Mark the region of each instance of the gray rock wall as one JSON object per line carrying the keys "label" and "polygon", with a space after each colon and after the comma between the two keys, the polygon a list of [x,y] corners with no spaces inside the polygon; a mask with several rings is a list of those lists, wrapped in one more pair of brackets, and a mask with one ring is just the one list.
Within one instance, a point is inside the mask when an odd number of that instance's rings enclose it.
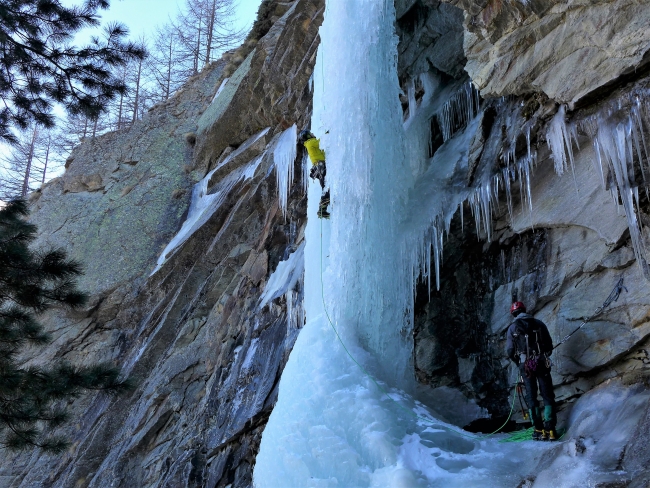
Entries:
{"label": "gray rock wall", "polygon": [[[606,172],[604,189],[593,144],[596,114],[628,113],[631,102],[647,108],[650,81],[645,58],[650,46],[644,19],[650,14],[647,2],[602,1],[594,2],[550,1],[510,2],[497,0],[445,2],[464,10],[464,69],[481,94],[483,111],[481,127],[470,148],[470,186],[482,167],[504,168],[508,151],[517,158],[525,156],[528,144],[523,134],[511,139],[525,126],[530,128],[530,144],[537,157],[531,180],[532,211],[520,197],[520,182],[514,183],[512,216],[502,191],[493,216],[491,242],[468,223],[471,207],[464,205],[465,226],[457,214],[445,242],[441,289],[430,293],[426,285],[418,286],[415,309],[415,372],[420,383],[430,388],[421,394],[430,400],[454,390],[479,407],[460,416],[444,411],[440,414],[463,424],[489,413],[491,420],[475,421],[474,426],[491,432],[504,422],[518,372],[505,356],[505,332],[512,319],[508,311],[514,295],[547,325],[556,343],[603,304],[620,277],[628,288],[608,309],[574,335],[553,354],[553,377],[563,425],[573,426],[572,407],[585,393],[594,390],[593,399],[613,381],[625,397],[647,389],[650,373],[650,297],[648,282],[636,260],[623,207],[612,199],[613,177]],[[566,437],[574,443],[591,434],[593,443],[582,452],[604,472],[619,469],[619,478],[604,474],[587,486],[610,479],[642,487],[645,475],[639,441],[645,438],[648,423],[638,419],[627,430],[619,450],[629,455],[626,467],[598,461],[610,442],[577,426]],[[402,38],[400,64],[404,82],[421,74],[411,69],[422,55],[411,51],[422,36],[426,58],[435,59],[438,47],[429,42],[429,16],[439,16],[440,2],[418,0],[398,2],[398,10],[405,20],[417,19]],[[547,126],[562,102],[568,104],[568,127],[576,126],[577,140],[573,147],[576,166],[558,177],[547,142]],[[650,209],[636,157],[630,179],[642,195],[635,215],[645,225],[650,222]],[[548,465],[540,465],[540,486],[553,477]],[[641,109],[646,138],[650,132],[650,113]],[[556,452],[548,460],[561,467],[565,453]],[[637,397],[643,410],[649,405],[645,393]],[[647,250],[650,236],[645,226],[641,236]],[[430,62],[427,69],[439,75],[442,71]],[[449,68],[442,73],[462,79]],[[516,411],[515,421],[524,421]]]}
{"label": "gray rock wall", "polygon": [[[93,294],[88,308],[75,314],[52,314],[44,319],[57,338],[37,360],[61,358],[77,362],[113,360],[139,381],[136,389],[124,397],[85,396],[74,403],[76,423],[65,428],[74,445],[61,457],[5,453],[0,463],[0,482],[5,486],[218,486],[249,486],[259,441],[276,396],[279,377],[300,327],[301,284],[262,307],[258,305],[271,273],[302,243],[306,201],[297,177],[291,192],[286,218],[279,212],[272,153],[280,132],[295,123],[302,129],[309,122],[311,98],[309,89],[324,6],[321,0],[277,1],[273,26],[232,74],[219,97],[212,99],[225,78],[223,61],[213,64],[187,83],[185,88],[130,128],[82,143],[74,152],[66,174],[32,196],[33,220],[40,228],[39,244],[64,247],[87,267],[81,285]],[[634,89],[648,89],[646,67],[648,5],[630,0],[508,2],[504,0],[398,0],[399,76],[404,85],[423,72],[433,71],[445,82],[470,79],[481,91],[485,113],[471,151],[469,185],[483,164],[502,165],[509,125],[532,121],[531,144],[539,152],[531,186],[533,213],[519,201],[519,187],[515,183],[512,219],[503,196],[493,219],[494,236],[490,242],[456,218],[446,241],[440,291],[416,290],[414,363],[416,376],[423,386],[422,398],[435,406],[437,398],[460,405],[455,412],[440,412],[448,419],[461,425],[486,414],[497,420],[507,414],[515,373],[504,356],[504,330],[509,322],[508,307],[514,291],[559,339],[599,306],[622,275],[628,290],[608,311],[578,333],[555,354],[554,380],[565,418],[583,393],[610,385],[642,401],[650,364],[650,298],[632,250],[626,222],[599,180],[589,133],[581,131],[575,165],[577,188],[570,173],[557,177],[546,144],[546,126],[562,101],[575,106],[568,119],[581,121],[608,103],[628,99]],[[192,186],[220,163],[209,185],[209,192],[255,158],[262,156],[254,175],[233,185],[218,210],[150,276],[159,256],[186,218]],[[621,465],[637,485],[647,474],[642,446],[647,436],[647,416],[640,415]],[[650,203],[643,196],[638,217],[650,224]],[[515,153],[520,155],[526,146],[515,140]]]}
{"label": "gray rock wall", "polygon": [[[261,308],[260,300],[271,273],[302,243],[307,201],[301,185],[301,157],[295,161],[296,178],[288,200],[286,217],[279,211],[273,151],[280,132],[295,122],[301,128],[309,121],[311,98],[308,83],[312,68],[324,3],[317,1],[297,0],[277,3],[276,12],[282,13],[217,98],[212,100],[224,77],[224,60],[207,67],[170,100],[153,108],[144,119],[127,129],[82,143],[74,152],[66,173],[32,197],[32,219],[40,228],[39,244],[62,246],[87,269],[80,285],[92,294],[90,306],[74,314],[54,313],[43,319],[56,339],[36,360],[65,359],[77,362],[107,360],[115,362],[138,383],[134,391],[116,399],[103,394],[84,396],[72,405],[74,422],[63,430],[74,443],[63,456],[46,456],[38,451],[22,454],[4,452],[0,465],[0,485],[18,487],[143,486],[174,487],[250,487],[254,462],[263,428],[276,400],[278,380],[301,325],[302,281]],[[186,218],[193,185],[218,163],[225,162],[209,181],[208,193],[260,156],[260,161],[250,178],[239,178],[206,223],[169,256],[152,276],[158,258]],[[253,137],[267,127],[265,136]]]}

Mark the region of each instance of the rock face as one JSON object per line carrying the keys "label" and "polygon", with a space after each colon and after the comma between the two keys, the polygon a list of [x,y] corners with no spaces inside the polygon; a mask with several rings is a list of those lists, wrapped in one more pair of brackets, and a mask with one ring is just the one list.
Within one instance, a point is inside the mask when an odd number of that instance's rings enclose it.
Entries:
{"label": "rock face", "polygon": [[[138,386],[129,394],[115,399],[102,394],[82,398],[73,405],[75,423],[64,430],[74,444],[64,456],[4,453],[0,466],[0,485],[17,487],[140,486],[250,486],[254,461],[263,428],[276,399],[278,380],[301,325],[302,280],[273,285],[278,289],[260,302],[277,265],[301,248],[307,200],[298,177],[289,194],[286,215],[279,210],[274,151],[281,131],[295,123],[301,128],[309,122],[311,97],[308,80],[315,61],[318,28],[322,19],[324,2],[297,0],[277,3],[276,9],[281,15],[215,99],[216,90],[223,84],[225,60],[214,63],[188,82],[182,90],[127,129],[84,142],[74,152],[67,172],[33,197],[32,221],[40,228],[39,244],[66,247],[70,256],[84,263],[86,272],[80,284],[93,295],[86,311],[43,318],[57,338],[40,359],[60,358],[76,362],[109,360],[123,366],[123,372],[135,378]],[[219,164],[207,185],[207,195],[221,192],[210,209],[209,217],[179,248],[167,250],[167,257],[152,276],[159,256],[187,218],[193,185]],[[295,172],[302,175],[301,158],[297,158]]]}
{"label": "rock face", "polygon": [[[64,456],[2,453],[0,485],[13,487],[132,486],[242,487],[252,485],[252,471],[262,432],[276,399],[278,380],[301,326],[302,280],[273,281],[274,271],[302,252],[307,201],[297,178],[289,193],[286,214],[279,209],[275,154],[280,134],[293,125],[307,127],[311,110],[310,82],[324,9],[323,0],[274,1],[273,25],[227,79],[224,60],[209,65],[178,93],[129,128],[82,143],[73,152],[66,173],[31,197],[40,244],[63,247],[86,267],[80,286],[92,294],[87,310],[43,317],[57,338],[37,360],[114,361],[138,381],[136,389],[124,397],[86,396],[72,405],[78,422],[64,430],[74,443]],[[470,147],[468,184],[476,188],[482,168],[504,169],[508,154],[519,160],[531,148],[537,155],[530,188],[532,207],[520,195],[520,181],[513,184],[512,213],[503,193],[492,216],[492,239],[455,216],[446,239],[440,290],[416,289],[413,363],[424,401],[456,406],[441,416],[462,426],[487,415],[500,424],[509,411],[509,399],[518,373],[504,356],[504,333],[511,320],[507,310],[514,294],[546,323],[556,343],[601,305],[621,276],[627,288],[617,301],[555,352],[553,374],[562,420],[573,427],[566,442],[539,464],[538,483],[556,483],[555,474],[583,458],[605,470],[625,473],[613,481],[640,487],[649,479],[647,445],[650,421],[647,388],[650,366],[650,299],[647,282],[636,259],[626,219],[602,184],[612,189],[614,177],[596,170],[593,143],[596,115],[630,109],[650,88],[646,62],[650,44],[650,8],[642,2],[631,0],[396,0],[399,66],[406,108],[410,86],[416,101],[422,97],[424,75],[434,75],[449,86],[471,80],[482,95],[480,128]],[[558,177],[546,134],[562,103],[569,105],[568,127],[575,130],[572,169]],[[212,201],[202,223],[177,247],[167,247],[188,217],[193,190],[201,180]],[[624,438],[607,454],[607,432],[592,427],[597,421],[609,426],[621,414],[627,418]],[[650,202],[641,190],[636,213],[643,225],[650,225]],[[432,125],[431,152],[443,144],[439,126]],[[650,136],[650,110],[640,113]],[[642,187],[639,170],[629,177]],[[634,409],[619,405],[623,397]],[[303,173],[297,157],[294,170]],[[641,237],[650,245],[648,231]]]}
{"label": "rock face", "polygon": [[512,2],[505,0],[444,0],[465,10],[465,53],[468,59],[466,70],[485,98],[541,92],[557,102],[573,104],[589,94],[614,83],[620,78],[636,71],[647,63],[650,50],[650,33],[646,27],[650,19],[650,12],[645,3],[632,0],[606,0],[591,2],[576,0],[535,0],[524,2]]}
{"label": "rock face", "polygon": [[[589,399],[574,404],[586,391],[617,391],[607,398],[634,396],[642,413],[648,408],[647,378],[650,373],[650,299],[648,283],[635,256],[624,212],[604,187],[613,188],[613,173],[600,175],[593,143],[597,124],[606,124],[613,113],[620,119],[636,102],[647,134],[650,127],[646,54],[650,48],[647,29],[636,22],[650,15],[649,7],[638,2],[608,1],[597,2],[537,1],[521,2],[459,0],[446,2],[464,10],[464,68],[484,98],[481,127],[470,146],[470,185],[476,185],[475,170],[495,163],[495,170],[506,167],[506,157],[525,158],[529,145],[537,160],[530,181],[531,207],[520,195],[520,181],[514,183],[511,213],[504,192],[494,206],[491,241],[456,214],[446,241],[439,291],[418,287],[415,308],[415,368],[418,381],[432,388],[429,398],[455,390],[484,410],[474,411],[474,419],[488,412],[494,422],[483,423],[490,432],[502,424],[510,410],[509,398],[519,373],[505,356],[505,332],[511,321],[509,305],[515,296],[547,325],[556,344],[601,306],[621,277],[626,287],[618,299],[553,354],[553,375],[562,423],[572,427],[567,437],[574,443],[592,438],[583,451],[598,470],[626,472],[614,481],[643,486],[648,477],[639,445],[647,434],[647,420],[637,416],[621,435],[622,443],[614,463],[604,453],[610,442],[589,430],[575,416]],[[575,132],[572,167],[562,177],[556,174],[553,155],[549,148],[549,126],[561,103],[569,104],[568,127]],[[420,58],[406,46],[418,45],[420,35],[429,43],[426,30],[415,28],[402,38],[400,66],[405,83],[423,73],[408,71]],[[438,16],[439,2],[402,2],[402,25],[417,14],[421,26],[431,22],[427,16]],[[568,466],[567,453],[556,452],[539,469],[538,487],[559,483],[556,473]],[[647,195],[639,199],[636,215],[641,222],[650,222]],[[630,182],[642,192],[644,184],[638,167],[631,170]],[[641,235],[647,249],[650,237],[646,228]],[[435,58],[436,45],[430,44],[428,58]],[[427,70],[439,74],[440,69],[430,64]],[[456,412],[440,412],[451,420]],[[468,416],[456,416],[458,422],[467,422]],[[617,381],[615,388],[601,384]],[[465,217],[473,211],[465,204]]]}

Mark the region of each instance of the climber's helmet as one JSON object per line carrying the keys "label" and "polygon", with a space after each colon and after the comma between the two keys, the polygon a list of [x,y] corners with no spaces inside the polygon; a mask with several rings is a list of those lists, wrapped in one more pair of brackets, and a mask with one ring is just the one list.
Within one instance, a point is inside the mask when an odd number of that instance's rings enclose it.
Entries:
{"label": "climber's helmet", "polygon": [[525,306],[522,302],[516,301],[511,305],[510,312],[515,317],[521,313],[526,313],[526,308]]}
{"label": "climber's helmet", "polygon": [[304,144],[305,141],[315,138],[315,137],[310,131],[306,130],[302,130],[299,134],[299,135],[298,139],[299,143]]}

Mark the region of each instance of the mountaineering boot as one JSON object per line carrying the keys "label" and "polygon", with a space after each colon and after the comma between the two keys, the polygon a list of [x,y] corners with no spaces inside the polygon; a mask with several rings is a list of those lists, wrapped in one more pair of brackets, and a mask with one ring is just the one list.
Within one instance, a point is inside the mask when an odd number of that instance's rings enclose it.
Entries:
{"label": "mountaineering boot", "polygon": [[550,405],[545,405],[544,410],[543,418],[544,430],[544,440],[553,441],[558,439],[557,433],[555,429],[556,421],[556,417],[554,407]]}
{"label": "mountaineering boot", "polygon": [[533,431],[532,438],[535,441],[540,441],[545,439],[543,439],[544,431],[542,430],[538,430],[536,429]]}

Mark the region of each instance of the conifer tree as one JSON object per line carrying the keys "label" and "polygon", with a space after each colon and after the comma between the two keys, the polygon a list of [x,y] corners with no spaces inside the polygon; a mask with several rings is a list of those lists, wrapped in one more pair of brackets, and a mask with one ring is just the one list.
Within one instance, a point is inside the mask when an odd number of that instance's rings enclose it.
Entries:
{"label": "conifer tree", "polygon": [[55,306],[73,309],[83,305],[88,298],[76,288],[75,278],[82,272],[79,264],[67,258],[63,250],[38,251],[30,248],[36,236],[36,227],[25,220],[28,213],[27,204],[22,200],[13,200],[0,210],[0,444],[12,449],[23,449],[37,446],[52,452],[61,452],[69,443],[52,431],[68,419],[67,400],[78,396],[88,390],[105,390],[116,393],[129,387],[128,383],[119,380],[118,370],[106,364],[79,367],[63,362],[44,365],[29,365],[22,354],[29,345],[33,349],[45,345],[51,340],[38,321],[38,315]]}
{"label": "conifer tree", "polygon": [[99,25],[98,10],[109,8],[109,0],[85,0],[81,7],[64,7],[59,0],[0,0],[0,97],[3,103],[0,109],[0,140],[15,142],[15,136],[11,128],[25,129],[32,122],[48,128],[54,125],[53,105],[57,103],[63,105],[71,115],[81,114],[95,121],[111,100],[127,91],[127,85],[113,74],[114,68],[123,66],[131,60],[144,58],[145,51],[141,46],[124,40],[127,34],[126,28],[119,23],[106,26],[104,38],[94,37],[89,45],[80,48],[74,47],[70,42],[81,28]]}

